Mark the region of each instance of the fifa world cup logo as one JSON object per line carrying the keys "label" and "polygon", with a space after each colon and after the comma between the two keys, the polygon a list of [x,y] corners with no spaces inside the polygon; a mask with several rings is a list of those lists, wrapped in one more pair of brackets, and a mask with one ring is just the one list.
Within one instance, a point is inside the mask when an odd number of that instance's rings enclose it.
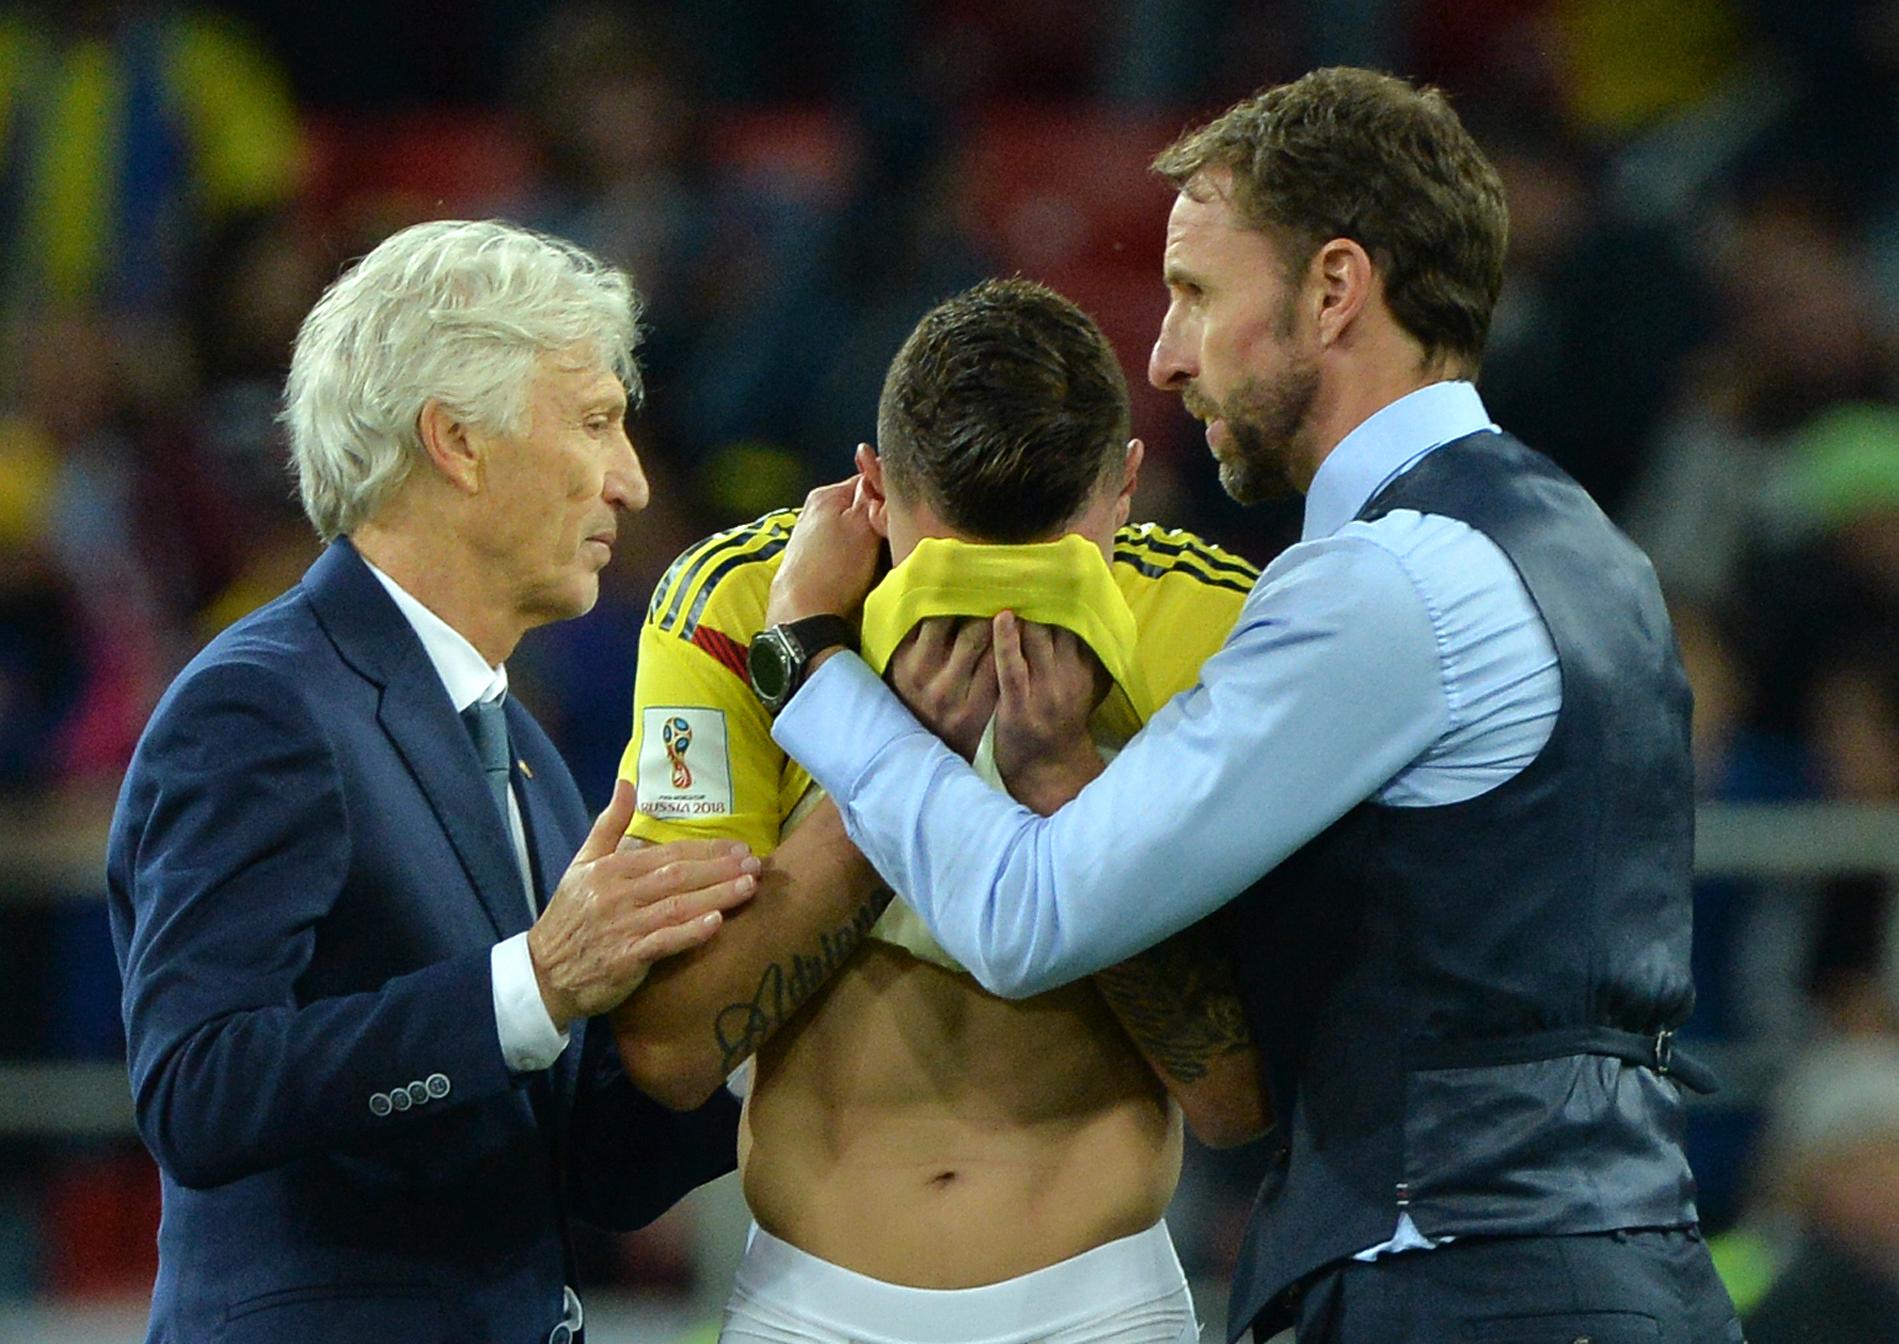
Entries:
{"label": "fifa world cup logo", "polygon": [[690,788],[694,776],[684,759],[692,741],[692,730],[688,720],[676,716],[665,721],[662,731],[662,744],[671,766],[673,787],[680,789]]}

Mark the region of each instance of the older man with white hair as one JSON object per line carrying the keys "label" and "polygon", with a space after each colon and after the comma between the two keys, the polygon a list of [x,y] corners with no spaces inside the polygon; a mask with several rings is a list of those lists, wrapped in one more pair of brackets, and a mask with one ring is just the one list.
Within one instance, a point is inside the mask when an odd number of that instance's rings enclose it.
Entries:
{"label": "older man with white hair", "polygon": [[735,1109],[726,1097],[679,1116],[643,1098],[620,1071],[610,1032],[588,1021],[625,1001],[657,959],[703,943],[754,887],[757,861],[729,842],[618,849],[634,804],[625,785],[591,829],[569,772],[531,716],[508,695],[504,661],[527,629],[589,610],[624,516],[647,503],[647,485],[622,423],[636,393],[637,300],[626,277],[570,245],[502,223],[444,221],[399,231],[331,286],[303,323],[284,409],[306,512],[328,547],[296,587],[215,639],[181,674],[155,711],[124,784],[109,844],[110,903],[138,1124],[162,1171],[164,1210],[150,1340],[571,1340],[582,1326],[567,1217],[635,1226],[732,1164]]}

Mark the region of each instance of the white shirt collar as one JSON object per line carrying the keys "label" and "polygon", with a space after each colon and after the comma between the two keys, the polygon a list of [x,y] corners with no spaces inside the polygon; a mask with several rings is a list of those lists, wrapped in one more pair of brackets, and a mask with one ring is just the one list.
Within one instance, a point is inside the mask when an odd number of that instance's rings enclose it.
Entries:
{"label": "white shirt collar", "polygon": [[1497,432],[1474,385],[1466,381],[1446,381],[1425,386],[1380,409],[1344,437],[1321,463],[1308,490],[1301,541],[1329,536],[1350,521],[1382,487],[1436,447],[1482,430]]}
{"label": "white shirt collar", "polygon": [[504,664],[491,666],[466,638],[365,558],[364,563],[386,590],[416,634],[445,687],[458,714],[476,702],[492,700],[506,692],[508,683]]}

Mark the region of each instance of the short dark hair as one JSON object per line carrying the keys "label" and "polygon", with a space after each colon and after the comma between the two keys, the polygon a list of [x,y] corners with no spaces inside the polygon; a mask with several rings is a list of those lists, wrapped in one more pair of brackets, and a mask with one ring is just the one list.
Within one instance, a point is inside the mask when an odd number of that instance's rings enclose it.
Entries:
{"label": "short dark hair", "polygon": [[1480,362],[1501,281],[1509,222],[1501,179],[1440,91],[1392,76],[1356,68],[1334,66],[1262,91],[1178,140],[1155,159],[1153,169],[1181,191],[1209,169],[1231,171],[1235,207],[1247,222],[1276,239],[1294,276],[1302,276],[1314,248],[1332,238],[1349,238],[1364,247],[1382,273],[1388,306],[1398,324],[1423,346],[1427,359],[1449,356],[1474,368]]}
{"label": "short dark hair", "polygon": [[891,489],[907,499],[926,502],[954,529],[986,542],[1015,543],[1046,538],[1082,511],[1099,482],[1120,463],[1130,430],[1128,388],[1113,351],[1097,325],[1076,306],[1039,283],[1014,279],[985,282],[936,306],[921,319],[890,365],[878,408],[878,447]]}

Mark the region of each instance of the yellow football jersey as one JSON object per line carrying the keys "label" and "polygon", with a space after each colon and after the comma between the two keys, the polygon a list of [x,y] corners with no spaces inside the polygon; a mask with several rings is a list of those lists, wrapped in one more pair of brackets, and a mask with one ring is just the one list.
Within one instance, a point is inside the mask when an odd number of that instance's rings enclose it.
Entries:
{"label": "yellow football jersey", "polygon": [[[628,833],[654,842],[686,838],[733,838],[764,854],[775,847],[794,812],[812,789],[812,779],[770,737],[770,717],[750,689],[744,660],[748,643],[763,628],[767,592],[798,514],[787,509],[717,534],[683,552],[658,583],[641,632],[631,735],[619,772],[637,785],[640,806]],[[1130,682],[1142,716],[1197,681],[1200,665],[1224,642],[1259,571],[1252,564],[1189,533],[1147,524],[1125,526],[1117,533],[1110,573],[1134,621]]]}

